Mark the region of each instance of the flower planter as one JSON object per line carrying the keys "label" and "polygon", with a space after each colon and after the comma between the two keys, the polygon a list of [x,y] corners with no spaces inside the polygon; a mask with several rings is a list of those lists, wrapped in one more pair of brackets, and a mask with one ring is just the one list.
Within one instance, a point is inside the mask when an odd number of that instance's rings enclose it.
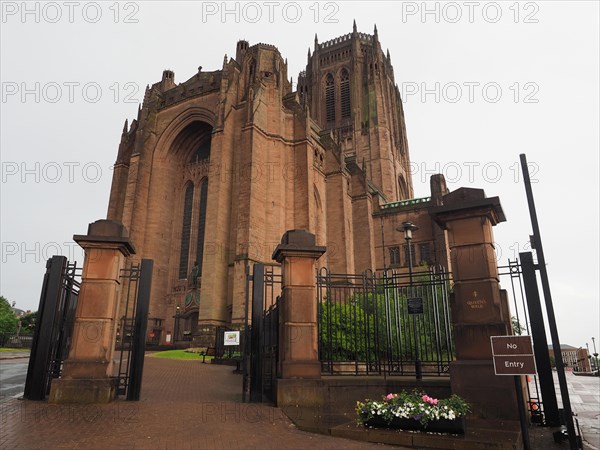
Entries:
{"label": "flower planter", "polygon": [[453,395],[445,399],[439,399],[433,398],[417,390],[410,392],[403,391],[386,395],[379,401],[367,400],[363,402],[357,401],[356,409],[358,421],[366,426],[391,429],[444,433],[463,434],[465,429],[464,422],[465,415],[470,412],[470,405],[457,395]]}
{"label": "flower planter", "polygon": [[385,419],[380,417],[374,417],[363,421],[365,426],[376,428],[384,428],[411,431],[434,432],[441,433],[464,434],[465,427],[464,418],[460,418],[452,420],[444,419],[432,420],[428,422],[427,426],[424,426],[420,421],[412,419],[395,418],[388,424]]}

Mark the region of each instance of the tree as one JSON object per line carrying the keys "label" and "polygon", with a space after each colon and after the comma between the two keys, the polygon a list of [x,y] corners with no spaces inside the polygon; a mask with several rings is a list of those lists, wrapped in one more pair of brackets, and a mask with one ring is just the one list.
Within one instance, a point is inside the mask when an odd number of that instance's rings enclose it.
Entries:
{"label": "tree", "polygon": [[17,318],[10,304],[6,298],[0,295],[0,334],[7,334],[16,332],[17,324]]}
{"label": "tree", "polygon": [[522,335],[525,328],[515,316],[511,316],[511,323],[512,327],[513,335]]}
{"label": "tree", "polygon": [[21,320],[21,334],[32,334],[35,328],[37,321],[38,311],[28,313],[21,317],[20,322]]}

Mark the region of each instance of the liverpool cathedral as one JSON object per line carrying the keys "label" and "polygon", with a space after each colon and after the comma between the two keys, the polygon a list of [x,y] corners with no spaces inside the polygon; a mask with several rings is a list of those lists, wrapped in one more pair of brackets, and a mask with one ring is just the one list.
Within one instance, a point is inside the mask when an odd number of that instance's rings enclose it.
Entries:
{"label": "liverpool cathedral", "polygon": [[[124,224],[137,251],[135,257],[155,260],[148,325],[148,342],[159,344],[205,342],[218,326],[240,328],[245,318],[246,270],[258,262],[277,267],[271,254],[287,230],[304,229],[315,235],[317,244],[328,248],[317,264],[335,273],[351,273],[390,268],[407,269],[410,254],[414,266],[449,265],[445,232],[430,218],[429,209],[440,204],[447,191],[442,175],[432,176],[430,197],[414,198],[404,111],[389,52],[384,52],[375,27],[373,34],[359,33],[355,24],[351,33],[320,43],[317,37],[308,52],[305,70],[298,75],[295,89],[284,58],[273,44],[237,42],[235,58],[225,56],[221,70],[197,72],[185,81],[177,83],[173,71],[165,70],[160,81],[147,88],[136,119],[123,129],[113,176],[107,218]],[[414,232],[410,253],[399,227],[408,220],[420,228]]]}

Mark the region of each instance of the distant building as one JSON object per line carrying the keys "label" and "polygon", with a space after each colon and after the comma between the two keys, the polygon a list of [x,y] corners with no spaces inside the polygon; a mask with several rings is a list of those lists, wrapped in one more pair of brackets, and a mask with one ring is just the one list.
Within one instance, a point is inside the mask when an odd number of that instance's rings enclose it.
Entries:
{"label": "distant building", "polygon": [[586,348],[582,348],[580,347],[577,351],[577,365],[578,371],[585,372],[591,372],[591,365],[590,356]]}
{"label": "distant building", "polygon": [[[564,344],[565,345],[561,345],[561,353],[564,365],[577,371],[589,372],[591,371],[589,354],[586,348],[576,348],[572,346]],[[552,344],[547,347],[552,358],[554,355]]]}
{"label": "distant building", "polygon": [[17,318],[23,317],[27,312],[18,308],[14,307],[14,305],[13,304],[12,309],[14,313]]}

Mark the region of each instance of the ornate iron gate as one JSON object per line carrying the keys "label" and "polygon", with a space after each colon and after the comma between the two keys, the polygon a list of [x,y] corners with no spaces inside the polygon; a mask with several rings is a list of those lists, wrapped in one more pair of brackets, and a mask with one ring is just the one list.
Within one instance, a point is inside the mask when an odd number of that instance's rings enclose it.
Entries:
{"label": "ornate iron gate", "polygon": [[60,377],[64,360],[67,358],[73,329],[74,317],[80,288],[81,270],[75,263],[69,263],[65,256],[54,256],[47,261],[38,310],[38,317],[33,339],[24,393],[24,398],[31,400],[44,400],[50,392],[52,379]]}
{"label": "ornate iron gate", "polygon": [[499,266],[498,269],[501,281],[508,278],[510,282],[510,293],[512,297],[514,306],[512,321],[513,334],[527,334],[532,335],[538,376],[528,377],[527,392],[529,398],[527,402],[528,410],[533,423],[544,424],[551,426],[560,426],[559,412],[550,362],[540,299],[532,254],[530,252],[520,253],[521,262],[509,260],[507,266]]}
{"label": "ornate iron gate", "polygon": [[323,375],[416,375],[419,365],[424,375],[448,375],[449,364],[454,358],[454,346],[452,334],[449,300],[449,274],[440,267],[424,272],[415,273],[411,281],[410,276],[391,269],[376,273],[369,271],[362,274],[334,274],[322,268],[317,275],[318,314],[319,328],[319,355]]}
{"label": "ornate iron gate", "polygon": [[[244,342],[243,372],[244,372],[243,399],[245,402],[248,390],[250,402],[275,402],[275,382],[278,372],[279,316],[279,302],[282,283],[282,276],[277,267],[256,263],[251,276],[247,270],[246,326],[245,335],[251,337]],[[250,291],[251,293],[251,324],[248,324],[248,314]]]}
{"label": "ornate iron gate", "polygon": [[119,379],[117,395],[125,396],[126,400],[139,400],[140,396],[146,340],[148,312],[152,277],[153,260],[143,259],[140,264],[132,262],[129,267],[121,270],[122,292],[121,302],[126,301],[123,309],[124,313],[120,320],[118,335],[117,349],[119,362],[117,375]]}

